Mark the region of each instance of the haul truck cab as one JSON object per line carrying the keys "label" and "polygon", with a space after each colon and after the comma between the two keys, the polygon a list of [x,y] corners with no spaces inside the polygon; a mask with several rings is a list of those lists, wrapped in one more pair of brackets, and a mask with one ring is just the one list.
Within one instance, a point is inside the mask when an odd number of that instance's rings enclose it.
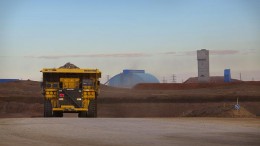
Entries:
{"label": "haul truck cab", "polygon": [[97,69],[90,69],[68,68],[43,68],[41,71],[43,74],[42,90],[44,97],[44,117],[63,117],[63,113],[78,113],[78,117],[97,117],[97,97],[99,93],[99,84],[100,86],[99,78],[101,78],[101,72]]}

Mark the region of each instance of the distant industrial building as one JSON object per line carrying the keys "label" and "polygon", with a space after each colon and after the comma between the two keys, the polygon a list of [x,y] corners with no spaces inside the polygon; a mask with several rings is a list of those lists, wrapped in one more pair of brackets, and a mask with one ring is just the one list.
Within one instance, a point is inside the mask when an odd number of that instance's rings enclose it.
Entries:
{"label": "distant industrial building", "polygon": [[197,50],[197,54],[198,66],[198,82],[202,83],[203,82],[208,82],[210,81],[209,66],[209,51],[205,49],[200,49],[202,50]]}
{"label": "distant industrial building", "polygon": [[0,79],[0,83],[12,82],[20,80],[18,79]]}
{"label": "distant industrial building", "polygon": [[118,74],[113,77],[108,81],[108,85],[110,86],[122,88],[131,88],[137,84],[142,83],[159,83],[159,80],[154,76],[148,73],[145,73],[145,70],[131,70],[125,69],[127,70],[123,70],[123,73]]}
{"label": "distant industrial building", "polygon": [[231,82],[231,73],[230,69],[225,69],[224,72],[224,82]]}

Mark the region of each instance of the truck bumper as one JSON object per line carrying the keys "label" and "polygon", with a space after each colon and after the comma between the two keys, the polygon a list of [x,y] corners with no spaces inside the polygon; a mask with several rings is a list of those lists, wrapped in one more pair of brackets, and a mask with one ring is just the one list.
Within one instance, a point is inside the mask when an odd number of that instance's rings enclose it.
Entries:
{"label": "truck bumper", "polygon": [[51,109],[54,111],[65,112],[75,112],[88,111],[88,109],[86,108],[75,108],[74,106],[68,105],[61,105],[61,107],[59,108],[55,108]]}

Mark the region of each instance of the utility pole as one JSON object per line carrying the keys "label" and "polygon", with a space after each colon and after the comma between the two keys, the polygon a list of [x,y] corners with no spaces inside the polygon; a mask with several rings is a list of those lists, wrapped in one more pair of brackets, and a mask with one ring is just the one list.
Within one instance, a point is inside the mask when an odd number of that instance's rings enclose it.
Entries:
{"label": "utility pole", "polygon": [[242,81],[241,72],[240,74],[240,81]]}
{"label": "utility pole", "polygon": [[172,76],[172,83],[176,83],[176,77],[174,73]]}
{"label": "utility pole", "polygon": [[165,83],[167,83],[167,81],[164,76],[162,82]]}
{"label": "utility pole", "polygon": [[104,84],[104,85],[108,84],[109,80],[110,80],[110,76],[108,74],[107,76],[107,80]]}
{"label": "utility pole", "polygon": [[107,74],[107,82],[109,82],[110,78],[109,74],[108,76]]}

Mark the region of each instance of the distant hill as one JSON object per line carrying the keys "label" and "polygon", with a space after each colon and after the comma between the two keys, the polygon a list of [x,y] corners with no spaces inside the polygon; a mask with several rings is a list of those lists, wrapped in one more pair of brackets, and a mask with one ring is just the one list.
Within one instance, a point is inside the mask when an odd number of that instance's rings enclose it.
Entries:
{"label": "distant hill", "polygon": [[[210,83],[224,83],[224,76],[211,76],[210,79]],[[185,83],[198,83],[198,77],[191,77],[184,82]],[[239,80],[235,79],[231,79],[231,82],[242,82]]]}

